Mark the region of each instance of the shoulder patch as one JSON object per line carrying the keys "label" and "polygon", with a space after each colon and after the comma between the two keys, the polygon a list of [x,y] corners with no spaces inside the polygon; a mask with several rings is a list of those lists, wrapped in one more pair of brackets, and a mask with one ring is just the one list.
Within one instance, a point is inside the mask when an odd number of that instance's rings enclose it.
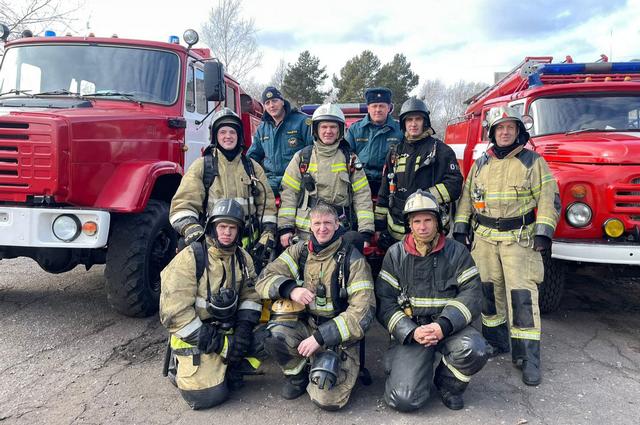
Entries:
{"label": "shoulder patch", "polygon": [[311,118],[307,118],[305,119],[305,123],[307,126],[311,126],[312,122],[312,119]]}
{"label": "shoulder patch", "polygon": [[515,156],[520,160],[520,161],[527,169],[532,167],[535,161],[539,156],[540,155],[535,152],[525,148]]}

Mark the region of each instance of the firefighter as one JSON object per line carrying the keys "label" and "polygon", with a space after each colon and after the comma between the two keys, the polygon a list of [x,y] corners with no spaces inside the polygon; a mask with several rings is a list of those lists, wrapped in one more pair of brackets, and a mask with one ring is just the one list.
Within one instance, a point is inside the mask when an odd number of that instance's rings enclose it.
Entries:
{"label": "firefighter", "polygon": [[364,336],[375,314],[375,302],[371,272],[365,259],[360,252],[345,242],[342,236],[344,229],[340,226],[336,211],[329,205],[319,204],[311,210],[310,218],[312,235],[308,241],[302,241],[289,247],[273,262],[268,265],[256,285],[256,289],[263,299],[277,300],[273,303],[271,319],[268,324],[271,334],[264,342],[266,352],[279,363],[287,380],[280,393],[284,399],[295,399],[307,391],[312,401],[322,409],[335,410],[342,408],[347,402],[354,386],[361,366],[358,343]]}
{"label": "firefighter", "polygon": [[473,242],[472,253],[480,272],[484,297],[482,313],[482,331],[491,346],[491,355],[512,350],[512,359],[522,370],[522,379],[525,384],[535,386],[541,382],[540,359],[540,344],[541,328],[538,301],[538,285],[542,282],[544,274],[541,252],[550,250],[552,237],[559,217],[560,201],[558,186],[545,161],[540,155],[524,147],[529,137],[519,114],[513,108],[499,107],[490,110],[487,117],[490,123],[489,138],[494,145],[474,162],[465,183],[454,224],[454,238],[468,244],[469,231],[473,228]]}
{"label": "firefighter", "polygon": [[[375,285],[375,290],[378,306],[377,318],[391,335],[391,343],[385,357],[385,369],[388,375],[385,387],[385,402],[398,411],[410,411],[422,407],[429,398],[432,379],[445,406],[455,411],[465,407],[462,396],[472,376],[486,364],[488,347],[482,335],[470,325],[480,315],[481,291],[478,270],[466,248],[454,240],[446,239],[442,224],[440,209],[435,197],[429,192],[418,190],[407,199],[403,212],[411,231],[401,242],[394,244],[387,252]],[[433,375],[433,370],[436,351],[443,355]]]}
{"label": "firefighter", "polygon": [[307,115],[292,107],[289,101],[285,100],[281,92],[276,87],[267,87],[262,94],[262,100],[265,110],[261,123],[253,137],[253,142],[247,152],[248,156],[261,164],[264,168],[273,192],[277,195],[285,169],[295,153],[304,147],[312,144],[312,138],[310,125],[311,121]]}
{"label": "firefighter", "polygon": [[240,366],[253,341],[253,328],[259,321],[261,310],[260,299],[254,287],[256,275],[251,257],[238,243],[244,222],[245,213],[239,203],[230,199],[224,199],[217,202],[206,225],[206,235],[181,251],[161,273],[160,321],[171,332],[170,345],[177,368],[173,376],[182,396],[192,409],[204,409],[220,404],[228,398],[229,390],[241,387],[242,381],[235,368]]}
{"label": "firefighter", "polygon": [[303,239],[309,238],[310,226],[309,211],[321,201],[334,207],[338,213],[342,224],[348,230],[353,230],[347,237],[353,239],[359,250],[366,246],[374,232],[373,207],[369,185],[361,163],[356,154],[352,152],[343,138],[345,126],[345,116],[337,105],[328,103],[320,106],[313,114],[312,123],[314,144],[296,153],[286,169],[282,182],[281,203],[278,215],[278,230],[282,246],[287,247],[295,233]]}
{"label": "firefighter", "polygon": [[451,206],[459,197],[463,181],[454,151],[440,140],[433,137],[434,131],[431,126],[428,109],[424,102],[416,98],[410,98],[402,105],[400,113],[400,126],[404,134],[403,142],[389,150],[385,163],[384,176],[378,196],[375,212],[376,231],[381,231],[378,245],[384,248],[402,239],[407,230],[403,217],[403,211],[405,200],[418,189],[427,190],[436,198],[443,211],[443,221],[447,229],[449,222],[449,213]]}
{"label": "firefighter", "polygon": [[373,194],[378,193],[382,178],[382,171],[387,153],[391,145],[396,145],[402,141],[403,135],[398,122],[391,116],[392,98],[392,91],[382,86],[375,88],[368,88],[365,92],[365,99],[367,106],[367,116],[352,124],[347,131],[345,138],[364,164],[364,168]]}
{"label": "firefighter", "polygon": [[245,249],[253,251],[255,261],[261,261],[267,250],[275,246],[276,216],[275,198],[263,170],[257,163],[243,154],[243,127],[241,119],[230,109],[224,108],[214,114],[211,126],[211,144],[204,152],[202,157],[197,159],[186,172],[171,203],[169,218],[174,229],[183,237],[186,246],[203,235],[202,220],[210,214],[213,207],[218,200],[228,198],[234,199],[241,204],[245,212],[245,224],[241,242]]}

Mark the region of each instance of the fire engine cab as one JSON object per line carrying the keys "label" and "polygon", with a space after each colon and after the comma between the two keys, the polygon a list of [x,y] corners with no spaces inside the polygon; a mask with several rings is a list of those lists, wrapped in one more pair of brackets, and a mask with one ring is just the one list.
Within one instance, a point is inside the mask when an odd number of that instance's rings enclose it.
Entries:
{"label": "fire engine cab", "polygon": [[573,63],[570,56],[562,63],[552,63],[552,57],[528,57],[498,82],[468,100],[465,114],[447,125],[445,140],[456,152],[462,171],[466,175],[473,163],[488,147],[486,115],[490,108],[503,105],[516,109],[531,123],[529,148],[541,154],[548,163],[559,185],[562,204],[561,217],[555,232],[551,256],[545,257],[545,279],[540,289],[540,307],[543,312],[553,311],[560,305],[566,270],[586,263],[606,267],[618,275],[640,276],[640,62],[611,62],[603,55],[601,61],[594,63]]}
{"label": "fire engine cab", "polygon": [[[190,48],[199,41],[196,31],[188,30],[184,35],[185,48],[174,35],[168,43],[116,38],[57,36],[48,32],[45,37],[23,37],[6,43],[0,69],[0,258],[31,257],[47,272],[60,273],[68,271],[80,264],[88,269],[95,264],[105,264],[106,290],[109,302],[118,311],[129,316],[148,316],[157,311],[160,291],[160,272],[175,254],[176,236],[168,221],[169,204],[185,171],[209,143],[210,112],[221,106],[228,106],[242,117],[246,133],[244,139],[249,143],[262,115],[262,106],[243,91],[236,80],[224,74],[221,64],[211,59],[208,49]],[[3,38],[8,35],[7,27],[2,26]]]}

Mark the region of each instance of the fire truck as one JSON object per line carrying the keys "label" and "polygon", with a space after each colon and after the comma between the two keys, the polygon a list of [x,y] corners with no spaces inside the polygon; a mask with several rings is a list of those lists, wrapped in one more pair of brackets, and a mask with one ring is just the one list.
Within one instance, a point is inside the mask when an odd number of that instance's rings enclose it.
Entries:
{"label": "fire truck", "polygon": [[486,115],[491,107],[505,105],[515,109],[523,115],[532,137],[527,147],[542,155],[548,163],[559,185],[562,205],[560,219],[553,238],[552,253],[545,257],[545,279],[540,288],[540,306],[543,313],[557,309],[561,301],[566,272],[587,265],[602,267],[606,273],[622,276],[640,276],[640,62],[609,62],[604,54],[600,61],[592,63],[575,63],[568,55],[563,63],[553,63],[553,57],[527,57],[493,86],[487,88],[467,101],[465,114],[448,124],[445,140],[456,152],[463,174],[467,174],[473,163],[489,146]]}
{"label": "fire truck", "polygon": [[[221,106],[228,106],[242,116],[248,144],[262,117],[262,106],[242,90],[238,82],[224,72],[220,63],[211,59],[209,49],[191,48],[199,41],[196,31],[188,30],[183,36],[186,47],[173,35],[168,43],[116,38],[58,36],[48,31],[44,37],[23,37],[6,43],[0,69],[0,259],[31,257],[48,273],[63,273],[83,264],[88,269],[96,264],[105,264],[106,290],[108,301],[115,310],[126,315],[141,317],[157,312],[160,290],[160,272],[176,253],[176,234],[168,222],[169,205],[185,171],[209,143],[210,112]],[[2,31],[5,41],[8,33],[3,25]]]}

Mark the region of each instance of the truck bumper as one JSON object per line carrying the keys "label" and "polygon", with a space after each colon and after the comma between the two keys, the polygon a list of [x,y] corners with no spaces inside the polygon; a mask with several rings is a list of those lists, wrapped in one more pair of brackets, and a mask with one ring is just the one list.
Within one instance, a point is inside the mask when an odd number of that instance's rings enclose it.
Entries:
{"label": "truck bumper", "polygon": [[558,240],[554,240],[552,247],[552,257],[556,259],[570,261],[609,264],[640,265],[640,244],[634,244],[612,243],[605,244],[599,241],[587,242],[570,242]]}
{"label": "truck bumper", "polygon": [[[0,206],[0,246],[14,246],[52,248],[83,248],[88,249],[105,247],[107,243],[110,223],[110,215],[107,211],[58,208],[38,208],[10,207]],[[76,238],[68,242],[58,239],[53,232],[53,223],[60,215],[69,215],[77,219],[81,226],[90,221],[97,223],[97,232],[90,236],[81,231]]]}

